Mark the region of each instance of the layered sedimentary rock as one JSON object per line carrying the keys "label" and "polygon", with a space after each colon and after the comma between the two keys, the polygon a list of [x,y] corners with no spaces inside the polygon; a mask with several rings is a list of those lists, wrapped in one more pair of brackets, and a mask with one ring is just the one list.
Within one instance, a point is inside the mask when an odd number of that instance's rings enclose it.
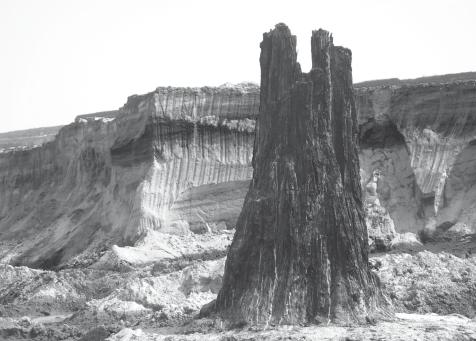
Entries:
{"label": "layered sedimentary rock", "polygon": [[296,59],[296,39],[284,24],[278,24],[274,30],[264,34],[261,46],[261,100],[254,147],[253,175],[226,262],[222,288],[218,295],[214,308],[221,316],[235,323],[245,322],[258,325],[362,321],[374,314],[379,301],[377,285],[369,269],[367,235],[364,218],[357,149],[357,122],[352,87],[351,50],[334,46],[330,34],[324,30],[314,31],[311,38],[312,52],[312,70],[303,74]]}
{"label": "layered sedimentary rock", "polygon": [[[471,147],[476,136],[476,82],[469,80],[446,83],[433,83],[392,86],[356,87],[356,100],[359,113],[361,148],[361,156],[364,178],[369,177],[376,168],[381,171],[380,189],[379,193],[382,204],[388,209],[398,231],[417,231],[425,228],[448,227],[458,222],[462,222],[473,228],[476,217],[470,213],[473,200],[472,189],[475,183],[472,178],[472,166]],[[463,181],[465,186],[455,187],[454,183]]]}
{"label": "layered sedimentary rock", "polygon": [[[0,251],[1,260],[43,267],[65,264],[86,250],[100,254],[112,244],[129,245],[147,230],[154,229],[173,234],[213,232],[233,228],[242,206],[252,173],[251,163],[255,121],[259,105],[259,87],[248,84],[216,88],[159,88],[149,94],[130,97],[124,107],[119,110],[78,116],[74,123],[62,128],[56,127],[0,134],[0,240],[3,246]],[[463,74],[402,81],[374,81],[355,85],[355,96],[359,126],[359,154],[363,189],[369,183],[375,171],[379,172],[375,194],[381,206],[374,206],[364,190],[370,236],[378,245],[383,239],[388,247],[388,232],[393,222],[396,232],[415,232],[427,228],[474,230],[476,194],[474,164],[476,99],[476,74]]]}
{"label": "layered sedimentary rock", "polygon": [[0,154],[0,232],[3,261],[47,268],[80,261],[87,266],[89,258],[73,259],[77,255],[100,255],[113,244],[122,245],[132,244],[151,229],[176,234],[233,228],[251,175],[252,144],[254,137],[254,121],[249,119],[256,115],[259,103],[256,87],[245,84],[240,86],[215,88],[160,88],[146,95],[131,97],[115,116],[98,114],[79,117],[76,122],[60,130],[56,139],[37,148]]}

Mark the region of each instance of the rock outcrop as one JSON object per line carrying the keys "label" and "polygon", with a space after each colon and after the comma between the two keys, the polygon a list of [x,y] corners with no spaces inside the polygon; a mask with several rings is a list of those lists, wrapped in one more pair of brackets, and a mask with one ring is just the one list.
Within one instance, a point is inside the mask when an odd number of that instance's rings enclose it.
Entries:
{"label": "rock outcrop", "polygon": [[254,120],[259,104],[257,88],[252,85],[244,84],[239,86],[214,88],[159,88],[154,92],[141,96],[132,96],[115,116],[96,115],[79,117],[76,122],[61,129],[54,140],[36,148],[0,154],[0,233],[3,261],[43,268],[77,264],[88,265],[113,245],[123,246],[132,244],[152,230],[175,234],[183,234],[233,228],[251,176],[252,145],[254,138]]}
{"label": "rock outcrop", "polygon": [[473,231],[476,217],[472,212],[474,178],[472,148],[476,135],[476,82],[469,80],[446,83],[435,83],[389,86],[356,87],[356,101],[359,112],[361,151],[361,158],[364,177],[369,177],[375,169],[379,169],[381,173],[379,188],[380,202],[389,211],[398,232],[410,231],[414,232],[424,229],[446,228],[456,223],[466,224]]}
{"label": "rock outcrop", "polygon": [[379,171],[374,171],[372,177],[365,186],[364,197],[364,204],[366,225],[368,230],[370,250],[373,251],[383,251],[388,250],[392,242],[397,235],[395,229],[393,220],[388,213],[388,212],[380,203],[379,196],[377,191],[380,175]]}
{"label": "rock outcrop", "polygon": [[[90,264],[114,244],[120,246],[131,245],[151,230],[178,235],[210,232],[217,233],[235,226],[252,174],[251,162],[256,117],[259,105],[259,86],[243,84],[214,88],[159,88],[149,94],[130,97],[125,106],[118,110],[78,116],[69,126],[0,134],[0,261],[46,268],[62,265]],[[474,73],[401,81],[377,81],[354,85],[359,127],[359,151],[362,185],[364,190],[375,171],[379,172],[376,193],[380,206],[366,206],[370,236],[383,248],[388,248],[392,221],[397,233],[417,232],[423,229],[474,231],[476,192],[475,151],[476,85]]]}
{"label": "rock outcrop", "polygon": [[376,313],[381,300],[376,280],[369,270],[367,233],[364,218],[357,149],[357,121],[352,87],[351,50],[335,46],[329,33],[322,30],[314,31],[311,38],[312,52],[312,70],[303,74],[297,61],[296,40],[285,24],[278,24],[275,29],[263,35],[260,60],[261,70],[261,99],[254,147],[253,176],[237,225],[236,232],[227,257],[222,287],[214,307],[221,317],[234,323],[248,323],[262,325],[364,321]]}

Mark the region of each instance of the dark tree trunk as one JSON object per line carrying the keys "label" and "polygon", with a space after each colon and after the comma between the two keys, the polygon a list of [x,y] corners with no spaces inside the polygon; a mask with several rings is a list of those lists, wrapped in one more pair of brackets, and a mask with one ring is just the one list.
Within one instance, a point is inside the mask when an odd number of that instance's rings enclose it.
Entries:
{"label": "dark tree trunk", "polygon": [[296,59],[296,39],[284,24],[278,24],[275,29],[264,35],[261,45],[261,96],[260,113],[258,118],[253,160],[254,174],[237,226],[237,230],[228,255],[222,287],[213,308],[229,321],[257,324],[318,323],[332,321],[352,322],[363,321],[377,311],[381,298],[376,279],[369,270],[367,232],[364,220],[359,175],[359,162],[357,152],[357,127],[352,82],[350,50],[333,46],[332,37],[325,30],[314,31],[312,35],[312,69],[309,74],[302,73]]}

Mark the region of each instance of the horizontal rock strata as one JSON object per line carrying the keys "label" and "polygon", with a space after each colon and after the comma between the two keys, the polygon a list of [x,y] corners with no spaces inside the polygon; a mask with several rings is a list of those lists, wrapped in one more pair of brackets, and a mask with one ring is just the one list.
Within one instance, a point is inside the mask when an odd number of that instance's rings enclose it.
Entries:
{"label": "horizontal rock strata", "polygon": [[[445,224],[455,224],[471,200],[471,190],[475,183],[469,178],[459,193],[464,196],[467,203],[460,202],[462,198],[453,200],[455,193],[450,189],[454,181],[461,181],[461,168],[470,173],[472,158],[467,154],[463,157],[463,151],[471,147],[476,136],[476,82],[472,80],[438,84],[434,83],[413,85],[372,87],[361,87],[356,89],[356,101],[359,112],[361,143],[362,167],[368,177],[375,168],[382,168],[381,191],[381,200],[394,220],[397,231],[415,231],[425,228],[433,229]],[[448,216],[449,211],[453,212]]]}
{"label": "horizontal rock strata", "polygon": [[[58,130],[0,133],[0,258],[4,261],[42,267],[70,264],[77,255],[93,253],[99,255],[112,244],[130,245],[148,230],[153,229],[168,233],[200,233],[233,228],[241,208],[252,175],[251,164],[256,115],[259,107],[259,87],[251,84],[213,88],[159,88],[148,94],[131,96],[121,110],[78,116],[75,122]],[[454,225],[474,230],[476,193],[475,157],[476,83],[470,77],[440,76],[436,78],[402,82],[378,81],[354,85],[359,127],[361,176],[363,188],[368,184],[375,171],[379,172],[376,191],[380,206],[367,209],[374,213],[382,212],[382,217],[372,217],[369,221],[384,220],[387,227],[394,225],[396,232],[416,232],[425,228],[445,229]]]}
{"label": "horizontal rock strata", "polygon": [[112,244],[127,245],[134,243],[150,229],[176,234],[233,228],[251,175],[252,146],[254,138],[254,119],[259,105],[257,87],[250,85],[229,87],[192,89],[174,88],[160,88],[153,92],[142,96],[131,96],[115,118],[98,115],[77,118],[76,122],[61,129],[56,139],[40,147],[27,150],[0,154],[0,237],[3,244],[1,258],[12,263],[47,268],[64,265],[78,255],[86,253],[99,255]]}

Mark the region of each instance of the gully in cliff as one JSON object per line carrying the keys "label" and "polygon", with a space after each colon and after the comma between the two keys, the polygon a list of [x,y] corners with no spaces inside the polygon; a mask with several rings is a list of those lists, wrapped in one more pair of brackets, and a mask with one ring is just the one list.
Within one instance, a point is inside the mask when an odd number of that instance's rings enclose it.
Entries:
{"label": "gully in cliff", "polygon": [[357,153],[357,134],[356,111],[353,97],[350,50],[333,45],[332,36],[324,30],[312,32],[312,70],[308,73],[302,73],[296,55],[296,39],[285,24],[279,24],[264,36],[261,45],[261,101],[254,147],[253,165],[254,173],[237,226],[237,230],[228,255],[222,287],[216,300],[202,309],[202,314],[214,312],[233,324],[245,323],[259,325],[344,322],[366,322],[384,311],[385,300],[380,291],[377,278],[371,273],[368,264],[367,230],[365,225],[359,177],[359,161]]}

